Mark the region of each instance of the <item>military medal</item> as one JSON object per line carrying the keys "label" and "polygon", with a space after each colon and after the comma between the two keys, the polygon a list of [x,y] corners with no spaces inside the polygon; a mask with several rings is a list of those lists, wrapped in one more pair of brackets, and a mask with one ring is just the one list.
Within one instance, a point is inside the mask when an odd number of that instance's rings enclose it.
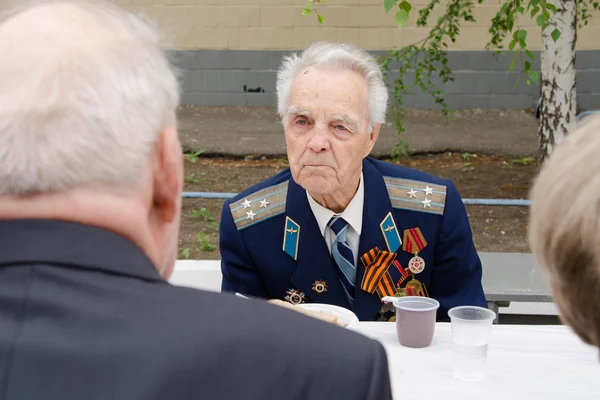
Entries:
{"label": "military medal", "polygon": [[408,269],[414,274],[418,274],[423,271],[425,267],[425,263],[424,259],[418,256],[418,253],[424,249],[428,245],[420,229],[416,227],[404,231],[404,241],[402,247],[403,250],[414,255],[409,262]]}
{"label": "military medal", "polygon": [[407,280],[409,272],[411,279],[406,282],[404,295],[411,296],[424,296],[428,297],[428,294],[424,284],[414,277],[425,269],[425,260],[418,255],[427,245],[427,243],[420,229],[417,227],[405,230],[404,231],[404,240],[402,248],[405,251],[414,255],[409,261],[408,266],[402,275],[403,276],[402,281]]}
{"label": "military medal", "polygon": [[300,304],[305,302],[305,294],[302,292],[298,290],[294,289],[290,289],[286,291],[287,296],[285,296],[285,300],[295,305]]}
{"label": "military medal", "polygon": [[318,280],[314,282],[312,286],[312,290],[319,295],[324,293],[327,292],[327,285],[325,281],[322,281]]}
{"label": "military medal", "polygon": [[406,288],[413,288],[417,294],[419,294],[423,292],[423,287],[420,281],[414,278],[414,274],[412,278],[412,279],[406,283]]}
{"label": "military medal", "polygon": [[[409,294],[408,295],[414,295],[418,296],[429,297],[429,296],[424,284],[422,284],[419,280],[415,278],[413,273],[411,280],[406,283],[405,287]],[[411,292],[414,294],[410,294]]]}
{"label": "military medal", "polygon": [[415,256],[410,259],[408,266],[409,270],[414,274],[418,274],[423,271],[425,266],[425,262],[422,258],[418,256],[418,253],[415,253]]}

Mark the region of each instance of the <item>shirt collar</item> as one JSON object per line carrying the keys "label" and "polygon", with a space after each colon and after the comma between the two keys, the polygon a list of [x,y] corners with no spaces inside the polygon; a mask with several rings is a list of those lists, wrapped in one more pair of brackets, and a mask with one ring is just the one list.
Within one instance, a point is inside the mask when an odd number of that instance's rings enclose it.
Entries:
{"label": "shirt collar", "polygon": [[[354,196],[344,211],[340,215],[360,236],[361,235],[363,214],[364,194],[364,179],[362,171],[361,173],[359,186]],[[336,214],[332,211],[322,206],[315,201],[307,190],[306,192],[309,204],[319,226],[322,235],[324,235],[328,223],[332,217]]]}

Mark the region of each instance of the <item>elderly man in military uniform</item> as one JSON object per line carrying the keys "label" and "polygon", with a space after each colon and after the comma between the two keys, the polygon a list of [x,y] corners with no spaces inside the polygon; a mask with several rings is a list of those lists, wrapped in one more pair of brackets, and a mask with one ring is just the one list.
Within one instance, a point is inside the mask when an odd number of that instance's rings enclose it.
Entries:
{"label": "elderly man in military uniform", "polygon": [[391,316],[381,299],[385,296],[429,296],[439,301],[438,320],[446,320],[449,308],[462,305],[487,306],[481,283],[482,271],[465,209],[458,192],[450,181],[369,157],[385,119],[388,94],[380,68],[371,55],[351,45],[318,41],[301,53],[284,58],[277,76],[278,111],[284,128],[290,168],[246,190],[225,203],[222,214],[220,240],[223,279],[222,290],[263,298],[286,300],[295,304],[306,302],[333,304],[350,309],[363,321],[386,320]]}

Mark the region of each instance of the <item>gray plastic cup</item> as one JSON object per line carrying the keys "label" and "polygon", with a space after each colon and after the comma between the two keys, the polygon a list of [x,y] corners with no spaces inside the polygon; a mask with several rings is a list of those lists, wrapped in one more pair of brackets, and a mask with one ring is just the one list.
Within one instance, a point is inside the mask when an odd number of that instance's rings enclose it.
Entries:
{"label": "gray plastic cup", "polygon": [[439,302],[431,298],[416,296],[397,297],[392,301],[396,310],[396,327],[399,343],[403,346],[413,348],[420,348],[427,347],[431,344],[434,334],[437,310],[440,306]]}

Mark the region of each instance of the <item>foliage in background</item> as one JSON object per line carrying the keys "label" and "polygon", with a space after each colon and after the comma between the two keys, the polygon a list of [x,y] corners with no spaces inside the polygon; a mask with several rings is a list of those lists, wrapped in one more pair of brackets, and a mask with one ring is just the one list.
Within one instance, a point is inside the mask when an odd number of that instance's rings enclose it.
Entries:
{"label": "foliage in background", "polygon": [[190,153],[185,153],[184,156],[185,159],[193,163],[196,163],[202,154],[206,152],[205,148],[204,150],[203,148],[202,150]]}
{"label": "foliage in background", "polygon": [[[481,4],[484,0],[447,0],[443,6],[439,0],[431,0],[427,5],[418,10],[417,27],[427,27],[431,16],[436,8],[444,7],[427,36],[418,42],[402,48],[390,50],[386,56],[378,58],[387,79],[394,78],[391,83],[392,99],[392,114],[397,132],[401,135],[405,132],[404,117],[405,96],[417,90],[433,99],[434,103],[447,118],[451,116],[451,111],[446,100],[445,85],[454,81],[453,73],[448,65],[448,48],[450,43],[456,42],[462,25],[475,22],[473,11],[476,3]],[[539,84],[539,72],[531,68],[536,55],[529,49],[527,42],[527,31],[520,28],[519,21],[523,18],[531,18],[541,30],[548,29],[551,13],[556,11],[554,4],[545,0],[501,0],[501,8],[491,20],[489,31],[491,36],[485,48],[499,55],[508,40],[508,49],[513,55],[513,60],[509,69],[510,73],[520,63],[528,85],[532,82]],[[414,8],[410,2],[405,0],[384,0],[385,13],[390,13],[396,6],[395,17],[397,26],[401,28],[407,23]],[[591,8],[598,9],[600,4],[594,0],[578,0],[578,10],[579,26],[587,26]],[[408,146],[401,138],[391,155],[395,158],[407,154]],[[561,32],[555,28],[551,34],[555,42],[560,36]]]}
{"label": "foliage in background", "polygon": [[326,5],[328,1],[324,0],[308,0],[307,4],[303,10],[302,15],[308,15],[315,14],[317,17],[318,21],[321,25],[324,23],[324,19],[322,15],[318,13],[318,11],[315,5],[315,4]]}

